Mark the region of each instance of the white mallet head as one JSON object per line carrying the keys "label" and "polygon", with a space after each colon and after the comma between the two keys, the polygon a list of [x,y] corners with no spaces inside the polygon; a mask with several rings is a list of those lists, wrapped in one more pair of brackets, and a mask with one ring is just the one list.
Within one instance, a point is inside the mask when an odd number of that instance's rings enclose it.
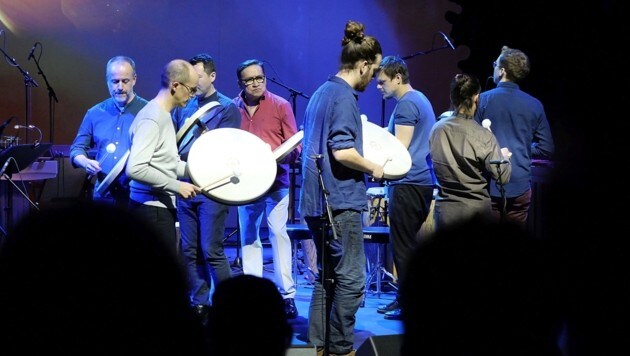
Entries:
{"label": "white mallet head", "polygon": [[107,153],[108,153],[112,154],[111,153],[115,152],[116,148],[116,145],[113,143],[111,143],[107,145],[106,148]]}
{"label": "white mallet head", "polygon": [[482,126],[487,129],[491,131],[490,125],[491,127],[491,121],[489,119],[485,119],[483,120],[482,121]]}

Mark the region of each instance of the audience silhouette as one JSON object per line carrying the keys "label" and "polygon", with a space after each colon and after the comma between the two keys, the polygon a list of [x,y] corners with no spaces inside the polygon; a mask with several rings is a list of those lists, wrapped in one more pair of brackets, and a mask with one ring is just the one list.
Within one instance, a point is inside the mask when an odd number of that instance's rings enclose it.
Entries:
{"label": "audience silhouette", "polygon": [[165,246],[154,230],[135,216],[116,207],[86,202],[79,202],[49,208],[26,216],[8,237],[0,253],[0,354],[89,354],[93,355],[124,354],[168,354],[187,355],[204,353],[205,347],[202,328],[194,318],[189,306],[184,272],[172,248]]}
{"label": "audience silhouette", "polygon": [[282,296],[273,282],[267,279],[251,275],[239,275],[232,278],[225,280],[218,284],[212,298],[212,306],[209,313],[207,332],[210,354],[226,356],[233,355],[255,355],[284,356],[291,343],[293,331],[287,320]]}
{"label": "audience silhouette", "polygon": [[409,281],[401,285],[401,299],[405,332],[402,353],[407,355],[560,355],[557,343],[560,327],[557,295],[553,263],[542,241],[531,237],[526,231],[515,225],[484,221],[475,218],[447,227],[422,241],[416,250],[408,271]]}

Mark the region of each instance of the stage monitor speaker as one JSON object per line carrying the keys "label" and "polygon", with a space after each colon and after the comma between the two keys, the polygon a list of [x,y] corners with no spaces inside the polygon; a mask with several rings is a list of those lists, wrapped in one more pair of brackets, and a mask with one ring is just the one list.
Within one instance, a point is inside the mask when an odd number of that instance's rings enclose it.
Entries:
{"label": "stage monitor speaker", "polygon": [[403,337],[403,335],[397,334],[395,335],[391,335],[371,336],[363,342],[356,353],[356,356],[399,356],[401,353],[401,348]]}
{"label": "stage monitor speaker", "polygon": [[286,355],[287,356],[317,356],[317,351],[315,346],[310,344],[307,344],[303,345],[291,345],[291,347],[287,350]]}

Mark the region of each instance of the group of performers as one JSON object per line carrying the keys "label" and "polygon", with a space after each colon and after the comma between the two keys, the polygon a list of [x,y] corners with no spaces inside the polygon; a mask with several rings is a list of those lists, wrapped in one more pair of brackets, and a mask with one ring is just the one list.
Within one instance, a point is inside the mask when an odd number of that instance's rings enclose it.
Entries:
{"label": "group of performers", "polygon": [[[309,312],[309,342],[335,356],[353,353],[355,316],[365,291],[366,263],[363,242],[363,212],[367,210],[367,176],[387,186],[390,233],[399,283],[405,283],[405,273],[420,230],[434,201],[434,224],[437,230],[476,216],[514,221],[524,226],[531,199],[531,160],[533,156],[550,157],[554,149],[550,128],[540,101],[519,89],[517,82],[529,73],[529,61],[524,52],[504,46],[493,65],[496,88],[482,93],[478,80],[469,74],[457,74],[451,82],[450,95],[452,114],[437,120],[428,96],[411,86],[406,62],[396,56],[384,56],[378,39],[365,34],[363,24],[349,20],[344,30],[339,71],[318,88],[310,99],[303,119],[303,141],[278,160],[274,182],[260,197],[237,206],[244,274],[263,276],[263,248],[260,235],[263,214],[270,232],[276,286],[284,299],[287,318],[297,318],[298,312],[295,304],[296,282],[293,277],[291,242],[286,230],[289,216],[290,165],[301,158],[301,185],[298,211],[310,230],[318,256],[325,257],[315,281]],[[290,102],[267,90],[264,62],[254,59],[244,61],[236,68],[240,92],[233,100],[220,93],[214,86],[217,74],[213,58],[204,52],[187,60],[173,60],[164,67],[160,91],[150,102],[135,94],[136,75],[135,64],[130,57],[116,56],[108,61],[105,74],[111,97],[88,110],[71,147],[70,160],[75,167],[81,167],[98,182],[111,181],[105,189],[94,190],[93,200],[118,205],[142,215],[156,227],[166,243],[178,249],[189,276],[191,305],[202,321],[209,315],[211,283],[220,283],[233,275],[222,245],[229,205],[209,196],[190,177],[187,156],[195,141],[207,131],[225,128],[245,130],[276,149],[299,132]],[[401,143],[411,156],[411,168],[400,178],[388,179],[388,162],[374,162],[364,155],[363,124],[357,98],[373,80],[385,99],[393,98],[397,101],[386,130]],[[193,137],[187,149],[178,146],[178,131],[187,125],[187,120],[211,101],[221,104],[215,115],[202,122],[203,129]],[[398,298],[377,309],[387,319],[400,320],[402,311]],[[113,180],[111,172],[116,166],[123,167]],[[178,243],[175,227],[178,220],[181,236]],[[238,181],[239,172],[235,171],[231,185]],[[484,119],[493,124],[482,127]],[[96,157],[88,154],[95,147]]]}

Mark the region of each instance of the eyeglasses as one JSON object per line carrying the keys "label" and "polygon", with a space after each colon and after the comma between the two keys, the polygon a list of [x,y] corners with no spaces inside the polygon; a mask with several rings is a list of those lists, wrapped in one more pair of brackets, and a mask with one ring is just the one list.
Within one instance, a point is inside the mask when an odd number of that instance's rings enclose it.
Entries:
{"label": "eyeglasses", "polygon": [[195,87],[191,87],[181,82],[177,82],[186,88],[191,96],[195,94],[197,92],[197,88]]}
{"label": "eyeglasses", "polygon": [[494,68],[498,66],[498,63],[495,61],[494,60],[492,64],[493,68]]}
{"label": "eyeglasses", "polygon": [[245,79],[242,79],[241,81],[245,86],[249,86],[255,83],[260,84],[264,82],[265,81],[265,77],[264,75],[262,76],[258,76]]}

